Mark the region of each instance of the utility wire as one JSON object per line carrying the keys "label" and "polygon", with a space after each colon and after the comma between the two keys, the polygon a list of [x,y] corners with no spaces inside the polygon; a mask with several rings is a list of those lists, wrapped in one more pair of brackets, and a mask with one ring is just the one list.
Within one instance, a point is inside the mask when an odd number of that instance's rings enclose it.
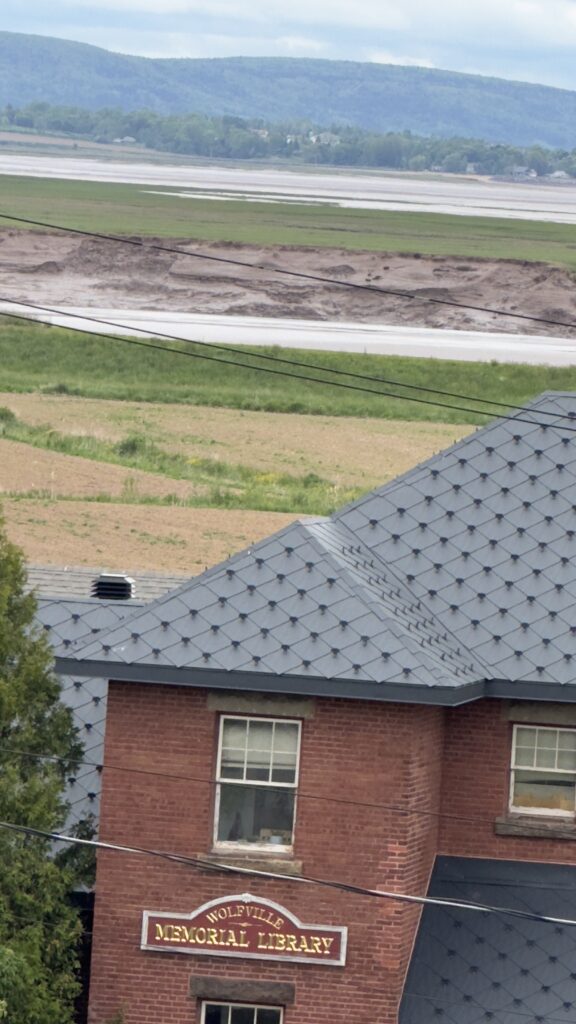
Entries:
{"label": "utility wire", "polygon": [[[525,407],[474,396],[470,396],[421,385],[416,385],[387,378],[376,377],[281,357],[258,353],[254,358],[306,369],[311,369],[375,383],[379,383],[454,398],[460,400],[489,405],[504,409],[515,409],[523,412]],[[129,239],[116,236],[84,231],[22,218],[11,218],[21,222],[37,226],[42,226],[103,240],[112,241],[186,255],[196,258],[228,263],[254,269],[271,269],[275,272],[299,276],[308,276],[296,271],[284,271],[277,268],[267,268],[261,265],[172,248],[149,245],[139,240]],[[371,285],[361,285],[335,279],[319,278],[317,279],[346,287],[385,291]],[[195,345],[207,346],[238,355],[237,349],[218,343],[192,341]],[[558,416],[555,412],[541,411],[541,415]],[[404,292],[391,294],[405,295],[409,298],[417,297]],[[149,336],[154,336],[156,332],[150,331],[142,331]],[[0,213],[0,219],[6,219],[8,215]],[[182,342],[186,339],[171,338]],[[564,325],[576,328],[576,324]],[[170,337],[159,333],[158,337]],[[477,307],[462,307],[474,309]],[[93,319],[88,316],[83,319]],[[519,316],[522,314],[509,314]],[[502,315],[507,315],[501,310]],[[65,314],[72,316],[76,314]]]}
{"label": "utility wire", "polygon": [[335,889],[355,895],[365,896],[422,906],[433,906],[477,912],[484,914],[504,915],[519,919],[564,926],[576,927],[576,920],[561,918],[505,907],[496,906],[469,901],[453,900],[373,889],[349,883],[306,875],[288,875],[259,869],[228,865],[198,858],[136,846],[130,846],[98,840],[92,840],[34,828],[0,820],[0,829],[55,842],[62,842],[115,852],[149,856],[200,869],[235,874],[298,884],[314,885]]}
{"label": "utility wire", "polygon": [[[19,757],[65,764],[82,765],[93,769],[100,774],[104,771],[117,771],[126,773],[165,779],[173,781],[199,783],[215,788],[222,784],[217,780],[198,776],[177,774],[102,762],[94,762],[84,759],[68,759],[55,755],[20,750],[2,742],[0,748]],[[440,811],[417,808],[408,808],[397,805],[330,796],[298,790],[298,801],[305,800],[397,813],[407,816],[417,816],[442,819],[470,824],[484,824],[494,826],[494,818],[484,818],[477,816],[465,816]],[[267,790],[285,792],[281,788],[270,785]]]}
{"label": "utility wire", "polygon": [[[202,359],[226,365],[327,386],[339,388],[380,397],[399,399],[429,406],[477,415],[491,416],[489,412],[462,406],[388,392],[332,380],[321,379],[303,374],[294,374],[285,370],[253,365],[242,361],[225,359],[216,356],[169,348],[155,344],[101,332],[90,332],[84,328],[69,326],[69,330],[118,342],[175,354],[195,359]],[[81,314],[76,314],[50,307],[16,300],[0,296],[0,302],[36,311],[58,315],[123,330],[123,326],[115,322]],[[545,423],[515,415],[499,415],[499,419],[541,427],[544,430],[551,426],[560,426],[566,433],[576,433],[576,428],[566,427],[553,423]],[[187,340],[170,334],[149,330],[145,328],[132,328],[143,335],[181,343]],[[9,318],[52,326],[48,321],[22,314],[3,312]],[[573,417],[546,411],[543,415],[549,415],[559,419],[573,419]],[[190,344],[211,346],[207,343],[194,341]],[[331,373],[329,368],[322,367],[322,372]],[[526,411],[525,407],[515,407]]]}
{"label": "utility wire", "polygon": [[576,323],[512,312],[435,297],[423,296],[401,290],[387,289],[379,285],[358,283],[330,278],[320,275],[244,261],[237,259],[181,249],[175,246],[168,246],[145,242],[140,239],[135,239],[68,227],[62,225],[20,217],[0,212],[0,219],[66,232],[84,237],[117,242],[141,248],[178,255],[255,270],[260,270],[314,282],[411,300],[424,300],[433,304],[486,313],[549,325],[576,329]]}

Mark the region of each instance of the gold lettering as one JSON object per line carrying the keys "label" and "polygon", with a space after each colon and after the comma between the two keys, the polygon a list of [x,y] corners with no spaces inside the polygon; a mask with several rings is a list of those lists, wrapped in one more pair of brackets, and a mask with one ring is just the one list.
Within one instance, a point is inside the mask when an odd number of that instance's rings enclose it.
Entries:
{"label": "gold lettering", "polygon": [[272,926],[277,929],[280,929],[281,927],[284,923],[284,919],[280,917],[276,917],[275,921],[271,922]]}
{"label": "gold lettering", "polygon": [[240,937],[239,946],[242,948],[249,948],[249,943],[246,939],[246,931],[244,930],[240,930]]}
{"label": "gold lettering", "polygon": [[276,950],[283,951],[286,949],[286,942],[287,936],[281,933],[275,935],[271,934],[270,937],[271,939],[275,939],[275,946]]}
{"label": "gold lettering", "polygon": [[311,951],[317,953],[321,953],[322,949],[321,942],[319,937],[312,936],[310,939]]}
{"label": "gold lettering", "polygon": [[297,936],[291,934],[285,935],[286,942],[286,946],[285,944],[286,951],[298,952],[297,941]]}
{"label": "gold lettering", "polygon": [[155,941],[169,941],[168,929],[172,927],[171,925],[162,926],[161,924],[157,923],[155,925]]}
{"label": "gold lettering", "polygon": [[329,956],[334,939],[326,937],[321,937],[321,941],[324,947],[324,954]]}
{"label": "gold lettering", "polygon": [[200,944],[206,944],[206,931],[205,927],[195,928],[195,941]]}
{"label": "gold lettering", "polygon": [[258,932],[258,941],[257,948],[260,950],[264,950],[269,948],[268,938],[264,932]]}

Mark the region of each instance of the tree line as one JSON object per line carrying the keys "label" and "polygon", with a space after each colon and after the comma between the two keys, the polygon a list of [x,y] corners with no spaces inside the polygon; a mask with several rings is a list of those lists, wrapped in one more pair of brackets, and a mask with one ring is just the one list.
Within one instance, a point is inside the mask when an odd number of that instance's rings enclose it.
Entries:
{"label": "tree line", "polygon": [[215,159],[277,159],[313,164],[383,168],[412,171],[431,171],[510,176],[532,173],[541,176],[559,171],[576,178],[576,149],[564,150],[537,145],[525,147],[467,138],[424,137],[407,131],[379,133],[344,125],[332,125],[327,129],[305,122],[270,123],[228,115],[218,117],[195,114],[162,115],[149,110],[126,112],[114,107],[95,111],[68,106],[55,106],[35,101],[21,108],[7,104],[0,113],[0,126],[7,129],[47,133],[100,143],[129,142],[154,150]]}

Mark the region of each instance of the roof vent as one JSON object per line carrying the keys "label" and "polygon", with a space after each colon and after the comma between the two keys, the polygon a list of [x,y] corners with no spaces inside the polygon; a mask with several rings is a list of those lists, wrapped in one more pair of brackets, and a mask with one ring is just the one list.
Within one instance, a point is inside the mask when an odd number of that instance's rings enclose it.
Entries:
{"label": "roof vent", "polygon": [[128,600],[134,597],[134,580],[126,575],[113,573],[101,574],[95,578],[92,584],[92,596],[102,600],[116,600],[121,601]]}

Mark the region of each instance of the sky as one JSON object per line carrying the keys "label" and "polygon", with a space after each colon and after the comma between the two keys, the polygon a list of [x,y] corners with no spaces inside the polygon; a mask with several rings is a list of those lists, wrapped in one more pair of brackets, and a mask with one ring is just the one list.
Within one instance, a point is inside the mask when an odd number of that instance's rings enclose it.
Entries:
{"label": "sky", "polygon": [[88,43],[117,52],[152,57],[280,56],[336,59],[423,66],[545,84],[576,90],[576,0],[79,0],[77,0],[2,0],[0,30],[51,36]]}

